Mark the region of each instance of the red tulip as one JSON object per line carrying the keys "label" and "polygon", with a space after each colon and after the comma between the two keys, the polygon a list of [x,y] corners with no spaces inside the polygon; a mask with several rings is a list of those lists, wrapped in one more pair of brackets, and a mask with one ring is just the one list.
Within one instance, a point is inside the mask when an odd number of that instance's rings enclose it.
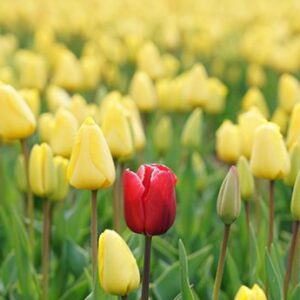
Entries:
{"label": "red tulip", "polygon": [[124,196],[124,203],[125,219],[128,227],[133,231],[137,233],[141,233],[147,235],[159,235],[164,233],[171,227],[174,222],[176,213],[176,195],[175,193],[176,177],[168,167],[156,164],[146,164],[140,166],[136,174],[128,169],[125,171],[123,176]]}

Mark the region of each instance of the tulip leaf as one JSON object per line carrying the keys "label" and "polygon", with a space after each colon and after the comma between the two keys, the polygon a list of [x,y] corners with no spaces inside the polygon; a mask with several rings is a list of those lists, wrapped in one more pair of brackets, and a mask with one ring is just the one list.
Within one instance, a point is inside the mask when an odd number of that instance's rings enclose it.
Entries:
{"label": "tulip leaf", "polygon": [[[180,263],[177,261],[168,267],[154,282],[151,287],[152,287],[153,292],[158,300],[172,299],[178,295],[180,291]],[[197,251],[187,257],[190,266],[189,271],[189,277],[194,281],[199,280],[197,277],[198,271],[199,269],[209,256],[212,248],[210,244]]]}
{"label": "tulip leaf", "polygon": [[298,285],[293,289],[292,294],[291,300],[299,300],[300,298],[300,283],[298,283]]}
{"label": "tulip leaf", "polygon": [[184,245],[181,239],[179,239],[178,248],[179,246],[179,252],[181,275],[181,289],[182,299],[185,300],[194,300],[193,292],[191,286],[189,282],[188,266],[188,262],[186,253]]}

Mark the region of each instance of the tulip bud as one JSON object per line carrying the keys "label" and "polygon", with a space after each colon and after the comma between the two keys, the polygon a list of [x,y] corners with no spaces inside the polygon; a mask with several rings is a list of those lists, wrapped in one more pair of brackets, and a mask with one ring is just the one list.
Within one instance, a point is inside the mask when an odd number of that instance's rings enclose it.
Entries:
{"label": "tulip bud", "polygon": [[124,97],[122,102],[127,112],[129,121],[130,123],[131,131],[132,137],[133,135],[133,140],[135,151],[140,151],[144,148],[146,143],[146,139],[141,119],[139,111],[135,103],[132,99],[128,97]]}
{"label": "tulip bud", "polygon": [[241,151],[244,156],[249,159],[251,155],[253,144],[255,132],[258,126],[266,122],[265,118],[262,115],[259,110],[254,107],[248,111],[239,115],[238,119],[238,123],[240,131],[241,147]]}
{"label": "tulip bud", "polygon": [[47,142],[47,144],[50,140],[50,139],[54,125],[54,118],[52,114],[50,113],[44,113],[40,115],[38,121],[38,132],[40,139],[43,142]]}
{"label": "tulip bud", "polygon": [[291,117],[287,134],[287,145],[289,149],[290,149],[295,142],[296,142],[300,143],[300,103],[299,103],[294,106]]}
{"label": "tulip bud", "polygon": [[22,139],[31,136],[34,132],[36,128],[36,123],[35,118],[32,112],[29,107],[24,100],[16,90],[12,87],[8,85],[0,84],[0,121],[0,136],[5,139]]}
{"label": "tulip bud", "polygon": [[59,201],[63,200],[66,196],[69,190],[69,185],[67,179],[67,174],[68,160],[59,156],[57,156],[53,158],[55,170],[56,185],[55,189],[53,193],[50,197],[50,199],[55,201]]}
{"label": "tulip bud", "polygon": [[164,71],[164,67],[158,48],[151,42],[145,42],[138,52],[137,57],[137,59],[138,69],[144,72],[149,75],[151,79],[156,79],[160,78],[164,75],[165,69]]}
{"label": "tulip bud", "polygon": [[217,212],[223,223],[227,225],[231,224],[238,218],[240,213],[241,199],[239,184],[239,179],[237,171],[235,166],[232,166],[230,169],[223,182],[220,189],[217,202]]}
{"label": "tulip bud", "polygon": [[50,135],[49,143],[55,155],[59,155],[65,157],[69,157],[71,153],[75,140],[78,128],[78,124],[76,119],[70,112],[63,108],[62,108],[57,111],[53,120],[52,127]]}
{"label": "tulip bud", "polygon": [[157,100],[155,88],[150,78],[147,74],[140,71],[139,71],[137,72],[136,72],[131,81],[129,91],[130,89],[130,96],[136,103],[140,111],[150,111],[157,107]]}
{"label": "tulip bud", "polygon": [[50,147],[46,143],[42,143],[44,144],[34,146],[30,154],[29,163],[29,176],[30,186],[33,193],[41,197],[47,197],[51,195],[54,191],[56,187],[55,167],[54,166],[53,155]]}
{"label": "tulip bud", "polygon": [[89,112],[86,100],[79,94],[74,94],[71,99],[71,100],[69,108],[70,111],[74,116],[77,120],[78,124],[81,125],[88,116],[89,118]]}
{"label": "tulip bud", "polygon": [[24,193],[27,191],[26,173],[25,168],[25,164],[24,157],[23,155],[19,155],[15,166],[14,173],[16,179],[16,183],[19,190]]}
{"label": "tulip bud", "polygon": [[287,150],[278,126],[273,123],[269,122],[268,123],[260,125],[257,129],[255,134],[253,147],[251,157],[251,161],[250,163],[252,172],[255,176],[259,178],[263,178],[271,180],[282,178],[289,172],[290,166],[290,162]]}
{"label": "tulip bud", "polygon": [[262,93],[258,88],[254,87],[253,87],[249,89],[248,90],[242,100],[242,107],[244,111],[248,111],[253,106],[258,108],[259,110],[263,115],[263,116],[267,118],[269,116],[269,112],[267,104],[265,99]]}
{"label": "tulip bud", "polygon": [[257,64],[250,64],[247,69],[247,84],[250,86],[254,86],[261,87],[265,85],[266,79],[266,75],[262,66]]}
{"label": "tulip bud", "polygon": [[172,122],[171,118],[168,116],[163,116],[157,123],[154,129],[153,138],[154,147],[159,154],[165,154],[170,148],[172,144],[173,133]]}
{"label": "tulip bud", "polygon": [[192,165],[196,181],[196,187],[198,191],[201,191],[206,187],[208,179],[207,172],[205,164],[203,160],[198,152],[194,152],[192,155]]}
{"label": "tulip bud", "polygon": [[216,150],[218,158],[223,161],[228,162],[235,162],[239,158],[241,145],[240,144],[240,134],[239,127],[228,120],[225,120],[222,124],[218,129],[216,133]]}
{"label": "tulip bud", "polygon": [[294,186],[292,197],[291,206],[291,212],[294,219],[294,220],[299,221],[300,221],[300,170],[297,175],[296,180]]}
{"label": "tulip bud", "polygon": [[127,244],[116,231],[106,229],[99,237],[98,258],[99,265],[98,267],[100,284],[106,293],[116,295],[123,296],[128,295],[132,291],[138,288],[140,281],[140,276],[138,267],[135,259]]}
{"label": "tulip bud", "polygon": [[182,132],[181,139],[181,143],[183,147],[190,148],[198,151],[201,146],[202,134],[202,111],[200,108],[196,108],[191,114],[185,124]]}
{"label": "tulip bud", "polygon": [[0,82],[4,83],[5,84],[14,85],[15,77],[13,68],[9,66],[4,66],[0,68]]}
{"label": "tulip bud", "polygon": [[207,82],[208,86],[208,96],[207,101],[204,108],[207,113],[212,114],[218,114],[223,112],[225,107],[225,99],[228,92],[228,91],[227,87],[218,79],[213,77],[212,78],[208,78]]}
{"label": "tulip bud", "polygon": [[267,298],[263,290],[256,284],[251,288],[253,289],[251,289],[243,285],[244,286],[241,286],[236,295],[234,299],[235,300],[267,300]]}
{"label": "tulip bud", "polygon": [[285,134],[286,132],[289,120],[289,116],[283,109],[279,108],[277,108],[274,112],[272,116],[271,121],[272,122],[278,125],[282,134]]}
{"label": "tulip bud", "polygon": [[171,77],[175,76],[178,71],[180,64],[177,58],[174,56],[170,54],[165,54],[162,56],[163,66],[164,64],[165,73],[166,77]]}
{"label": "tulip bud", "polygon": [[46,91],[46,97],[47,105],[48,109],[52,112],[54,112],[59,108],[61,107],[68,108],[70,104],[71,100],[71,98],[67,92],[63,89],[59,87],[52,85],[48,87]]}
{"label": "tulip bud", "polygon": [[101,129],[94,121],[93,119],[89,117],[85,121],[81,126],[77,134],[74,146],[72,151],[67,173],[68,180],[71,185],[78,189],[82,189],[95,190],[111,186],[115,179],[115,170],[110,151]]}
{"label": "tulip bud", "polygon": [[300,102],[300,86],[298,80],[293,76],[289,74],[282,74],[279,80],[278,89],[279,106],[287,113],[291,113],[296,103]]}
{"label": "tulip bud", "polygon": [[85,56],[81,57],[80,62],[81,65],[83,82],[82,85],[85,89],[95,89],[97,86],[99,82],[100,78],[100,63],[97,57],[89,55],[90,56]]}
{"label": "tulip bud", "polygon": [[118,158],[124,159],[132,156],[134,150],[133,145],[133,138],[131,132],[129,121],[127,117],[126,112],[122,105],[118,103],[111,106],[107,109],[106,113],[103,117],[102,123],[102,127],[103,133],[110,149],[112,156]]}
{"label": "tulip bud", "polygon": [[298,172],[300,169],[300,147],[299,143],[295,143],[292,147],[289,152],[290,162],[290,170],[286,177],[284,179],[285,183],[290,186],[294,186]]}
{"label": "tulip bud", "polygon": [[162,165],[153,164],[151,165],[141,165],[136,174],[128,169],[125,171],[123,177],[124,199],[124,205],[125,219],[128,227],[134,232],[147,235],[159,235],[163,234],[171,227],[174,222],[176,213],[176,196],[175,192],[176,176],[166,167]]}
{"label": "tulip bud", "polygon": [[39,115],[40,111],[40,95],[38,90],[36,89],[23,89],[19,91],[20,94],[26,102],[30,108],[36,118]]}
{"label": "tulip bud", "polygon": [[237,166],[238,173],[240,186],[241,193],[242,199],[247,200],[253,195],[254,189],[254,181],[253,176],[251,172],[250,166],[248,161],[245,157],[241,156],[239,159]]}

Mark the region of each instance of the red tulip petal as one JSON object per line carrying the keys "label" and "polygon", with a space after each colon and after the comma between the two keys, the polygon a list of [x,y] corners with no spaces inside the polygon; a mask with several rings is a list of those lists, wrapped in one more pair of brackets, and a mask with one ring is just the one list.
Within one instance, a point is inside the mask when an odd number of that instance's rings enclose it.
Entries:
{"label": "red tulip petal", "polygon": [[154,164],[150,165],[155,167],[156,168],[157,168],[162,171],[166,171],[170,174],[171,174],[173,179],[173,183],[176,184],[177,178],[175,174],[167,167],[165,165],[159,164]]}
{"label": "red tulip petal", "polygon": [[151,183],[148,191],[144,199],[145,223],[145,232],[150,235],[157,235],[165,233],[172,225],[175,219],[176,211],[176,197],[174,185],[173,176],[169,172],[163,171],[154,172],[151,177]]}
{"label": "red tulip petal", "polygon": [[128,227],[133,231],[137,233],[144,233],[145,230],[144,225],[144,211],[142,197],[145,189],[140,179],[136,174],[128,169],[124,171],[123,177],[124,197],[124,209],[125,219]]}
{"label": "red tulip petal", "polygon": [[143,185],[145,188],[145,192],[146,194],[149,188],[150,182],[150,181],[153,171],[155,171],[155,168],[148,164],[143,164],[145,165],[141,165],[137,172],[137,174],[141,180]]}

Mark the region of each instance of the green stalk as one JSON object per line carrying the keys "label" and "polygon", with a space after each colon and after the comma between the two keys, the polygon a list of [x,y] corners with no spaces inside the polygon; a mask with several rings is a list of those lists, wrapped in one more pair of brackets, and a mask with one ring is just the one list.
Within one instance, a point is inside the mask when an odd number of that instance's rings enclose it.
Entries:
{"label": "green stalk", "polygon": [[91,215],[91,239],[92,259],[92,272],[93,286],[95,286],[96,282],[97,262],[97,190],[93,190],[92,192],[92,196]]}
{"label": "green stalk", "polygon": [[144,267],[143,278],[142,291],[142,295],[141,300],[148,300],[149,298],[149,291],[150,271],[150,266],[151,252],[151,248],[152,236],[145,235],[145,242],[144,261]]}
{"label": "green stalk", "polygon": [[275,207],[274,201],[274,197],[275,181],[273,180],[270,181],[269,190],[269,221],[268,240],[268,250],[270,250],[271,245],[273,241],[274,223],[274,205]]}
{"label": "green stalk", "polygon": [[42,266],[43,282],[42,287],[43,285],[43,294],[42,298],[43,300],[47,300],[48,298],[48,291],[49,261],[49,255],[50,233],[50,205],[49,200],[45,199],[43,201],[43,235],[42,239],[43,239],[42,261]]}

